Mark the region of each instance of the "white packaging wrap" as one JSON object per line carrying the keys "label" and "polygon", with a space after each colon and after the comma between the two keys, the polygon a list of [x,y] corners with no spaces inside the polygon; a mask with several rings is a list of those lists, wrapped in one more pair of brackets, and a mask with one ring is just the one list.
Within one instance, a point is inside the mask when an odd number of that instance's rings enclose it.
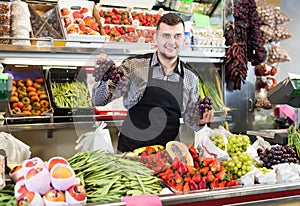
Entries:
{"label": "white packaging wrap", "polygon": [[273,167],[276,172],[276,178],[279,183],[282,182],[291,182],[298,181],[300,180],[299,173],[299,167],[297,165],[293,164],[286,163],[282,163],[274,166]]}
{"label": "white packaging wrap", "polygon": [[244,187],[245,186],[251,186],[255,185],[255,172],[256,171],[252,170],[251,171],[247,173],[240,178],[240,180]]}
{"label": "white packaging wrap", "polygon": [[[206,126],[200,130],[196,132],[195,133],[195,138],[194,147],[204,151],[203,155],[206,157],[211,157],[227,160],[229,159],[229,156],[226,151],[223,150],[218,147],[211,141],[210,136],[211,135],[215,132],[218,132],[216,131],[215,131]],[[224,139],[225,145],[226,145],[228,141],[227,140],[226,135],[224,135]]]}
{"label": "white packaging wrap", "polygon": [[78,151],[101,150],[101,151],[113,154],[114,153],[114,149],[112,143],[110,134],[108,129],[103,129],[105,128],[107,124],[103,122],[101,122],[101,123],[96,129],[94,132],[88,132],[84,134],[83,134],[77,139],[75,149]]}
{"label": "white packaging wrap", "polygon": [[4,149],[6,153],[7,158],[7,162],[21,164],[23,160],[29,159],[31,154],[30,147],[10,134],[5,132],[0,132],[0,149]]}
{"label": "white packaging wrap", "polygon": [[256,181],[260,184],[275,184],[277,183],[276,174],[274,169],[270,171],[265,174],[264,174],[260,171],[258,169],[256,170],[255,171],[255,177]]}

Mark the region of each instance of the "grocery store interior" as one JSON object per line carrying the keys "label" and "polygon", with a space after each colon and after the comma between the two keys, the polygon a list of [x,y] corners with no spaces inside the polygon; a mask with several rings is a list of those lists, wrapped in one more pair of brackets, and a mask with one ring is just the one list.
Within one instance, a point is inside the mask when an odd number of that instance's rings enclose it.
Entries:
{"label": "grocery store interior", "polygon": [[[27,193],[17,196],[15,176],[11,172],[19,165],[24,166],[25,161],[44,161],[49,167],[50,158],[59,157],[68,160],[73,169],[74,183],[76,174],[83,174],[75,180],[80,185],[85,185],[87,197],[83,202],[64,201],[66,205],[77,203],[81,205],[135,205],[120,198],[123,191],[128,196],[140,196],[149,199],[149,193],[155,194],[158,202],[149,205],[280,205],[297,206],[300,199],[300,128],[300,91],[299,57],[300,27],[299,0],[126,0],[122,1],[112,0],[15,0],[9,1],[1,0],[0,5],[0,186],[0,206],[2,196],[6,205],[24,205],[24,197]],[[119,180],[103,180],[102,193],[88,186],[93,185],[100,186],[100,181],[84,179],[84,157],[103,160],[98,162],[104,166],[88,163],[96,168],[93,174],[90,170],[91,177],[104,168],[119,158],[117,149],[119,132],[128,112],[122,102],[122,97],[114,100],[103,106],[94,106],[92,102],[92,88],[96,82],[93,75],[99,54],[104,53],[118,66],[128,57],[156,51],[157,47],[155,40],[156,26],[160,16],[172,12],[177,14],[184,20],[186,40],[179,56],[185,62],[195,71],[199,79],[199,94],[210,97],[213,101],[214,119],[201,130],[196,132],[185,125],[181,117],[179,133],[180,141],[193,157],[191,146],[197,151],[197,159],[200,168],[196,168],[191,178],[204,167],[201,155],[218,160],[220,165],[219,169],[233,180],[229,186],[212,186],[207,181],[204,190],[200,190],[200,182],[194,192],[190,184],[188,191],[184,192],[164,178],[172,166],[170,162],[153,175],[146,177],[151,184],[142,186],[142,192],[134,187],[130,189],[116,188],[116,193],[111,195],[110,191]],[[38,192],[40,199],[30,205],[52,205],[44,199],[49,188],[42,188],[46,191]],[[143,150],[133,151],[127,157],[137,160],[142,158]],[[107,149],[112,156],[101,156],[90,151]],[[144,169],[126,160],[119,162],[140,171]],[[155,185],[158,178],[162,179],[168,191],[163,195],[161,185]],[[67,189],[61,183],[55,187],[67,197]],[[1,189],[6,188],[5,184],[11,186],[12,193],[2,194]],[[28,180],[29,192],[35,191],[36,185]],[[159,151],[167,152],[166,148],[155,147],[154,156]],[[2,156],[6,156],[6,164],[2,164]],[[137,184],[141,184],[141,179],[137,178]],[[286,169],[285,164],[289,164],[291,168]],[[202,173],[201,179],[208,178]],[[183,183],[188,181],[180,177]],[[238,153],[233,159],[233,153]]]}

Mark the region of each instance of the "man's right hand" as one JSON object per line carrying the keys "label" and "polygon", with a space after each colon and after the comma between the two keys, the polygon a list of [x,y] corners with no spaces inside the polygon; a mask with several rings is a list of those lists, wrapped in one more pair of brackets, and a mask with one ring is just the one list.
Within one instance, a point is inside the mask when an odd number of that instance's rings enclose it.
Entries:
{"label": "man's right hand", "polygon": [[101,81],[105,73],[115,65],[114,61],[110,59],[109,58],[106,54],[102,53],[98,55],[95,67],[94,66],[93,77],[94,77],[96,82]]}

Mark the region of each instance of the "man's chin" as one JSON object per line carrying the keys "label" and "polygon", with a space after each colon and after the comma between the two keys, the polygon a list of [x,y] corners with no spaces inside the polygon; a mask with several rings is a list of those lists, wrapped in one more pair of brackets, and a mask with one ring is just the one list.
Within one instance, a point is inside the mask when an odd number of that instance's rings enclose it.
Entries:
{"label": "man's chin", "polygon": [[162,54],[164,55],[163,56],[168,59],[172,59],[176,57],[177,57],[178,54],[175,52],[166,52]]}

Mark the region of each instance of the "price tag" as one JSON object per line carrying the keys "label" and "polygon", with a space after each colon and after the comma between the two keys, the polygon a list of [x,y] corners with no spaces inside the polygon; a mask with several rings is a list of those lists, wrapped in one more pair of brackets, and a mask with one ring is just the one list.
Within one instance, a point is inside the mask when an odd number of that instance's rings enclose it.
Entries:
{"label": "price tag", "polygon": [[210,17],[206,15],[196,13],[192,14],[194,15],[195,25],[198,26],[202,26],[206,27],[210,26]]}
{"label": "price tag", "polygon": [[158,206],[162,206],[162,202],[161,201],[157,195],[141,195],[139,196],[127,196],[123,197],[123,201],[126,202],[126,206],[138,206],[145,205]]}

